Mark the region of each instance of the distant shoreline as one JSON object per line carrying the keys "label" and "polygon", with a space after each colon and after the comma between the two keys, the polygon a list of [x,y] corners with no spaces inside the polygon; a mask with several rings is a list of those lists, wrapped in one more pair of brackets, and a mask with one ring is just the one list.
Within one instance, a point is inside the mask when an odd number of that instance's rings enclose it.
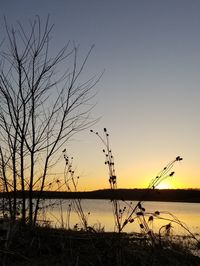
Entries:
{"label": "distant shoreline", "polygon": [[[175,202],[181,202],[196,203],[200,203],[200,189],[118,189],[114,190],[108,189],[103,189],[101,190],[90,191],[84,192],[69,192],[47,191],[43,191],[42,196],[43,199],[73,199],[77,198],[82,199],[106,199],[111,200],[116,199],[120,200],[137,201],[152,201]],[[10,194],[0,192],[0,198],[4,198],[13,197],[13,192],[8,193]],[[18,199],[22,198],[22,192],[17,190],[16,196]],[[40,192],[35,190],[33,193],[33,198],[37,198]],[[29,192],[26,190],[24,194],[27,199],[29,196]]]}

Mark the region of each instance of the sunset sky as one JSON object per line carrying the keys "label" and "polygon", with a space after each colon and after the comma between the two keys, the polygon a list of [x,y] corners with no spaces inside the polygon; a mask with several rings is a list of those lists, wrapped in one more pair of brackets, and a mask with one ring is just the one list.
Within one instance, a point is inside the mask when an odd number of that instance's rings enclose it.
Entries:
{"label": "sunset sky", "polygon": [[[3,16],[6,16],[8,23],[14,23],[19,19],[25,26],[29,19],[34,19],[34,15],[39,15],[44,21],[49,13],[51,23],[55,24],[52,36],[53,49],[57,50],[70,40],[80,44],[80,55],[84,56],[92,45],[96,44],[88,61],[84,74],[88,78],[105,70],[104,74],[97,86],[98,93],[93,102],[95,106],[91,114],[95,118],[100,118],[99,122],[91,128],[103,134],[103,127],[107,128],[110,134],[111,147],[115,158],[118,187],[125,188],[139,188],[148,186],[151,179],[170,161],[179,155],[184,159],[175,166],[175,175],[163,183],[163,187],[178,188],[200,188],[200,44],[200,0],[73,0],[8,0],[2,2],[0,8],[0,37],[4,39],[3,22]],[[69,155],[73,156],[76,172],[80,177],[80,189],[89,190],[109,187],[106,167],[104,163],[103,146],[95,135],[91,134],[89,129],[76,135],[66,146]],[[62,174],[62,168],[64,164],[64,160],[60,164],[57,175]]]}

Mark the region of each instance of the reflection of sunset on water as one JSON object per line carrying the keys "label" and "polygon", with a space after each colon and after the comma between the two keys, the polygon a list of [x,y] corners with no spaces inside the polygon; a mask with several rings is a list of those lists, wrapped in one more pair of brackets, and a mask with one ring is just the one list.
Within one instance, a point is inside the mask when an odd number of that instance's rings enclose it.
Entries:
{"label": "reflection of sunset on water", "polygon": [[[200,215],[199,217],[200,209],[200,203],[189,203],[167,202],[144,202],[143,205],[145,208],[147,213],[153,213],[156,211],[161,211],[160,218],[170,218],[172,217],[165,212],[168,212],[175,216],[194,233],[200,233]],[[114,231],[114,221],[111,202],[107,200],[82,200],[82,206],[86,216],[89,212],[88,221],[88,225],[91,226],[95,225],[95,227],[103,228],[107,231]],[[61,218],[61,214],[60,210],[59,205],[55,208],[47,211],[45,218],[51,221],[52,226],[60,227]],[[159,219],[159,215],[151,225],[154,231],[158,231],[161,226],[168,223],[170,221]],[[138,223],[136,219],[133,223],[127,225],[124,230],[126,232],[140,232],[140,228]],[[73,228],[75,224],[79,223],[79,228],[81,228],[80,220],[77,215],[73,210],[70,216],[70,228]],[[172,222],[173,234],[180,234],[187,235],[187,232],[180,226]],[[68,207],[69,200],[65,200],[63,203],[63,214],[65,225],[66,227],[67,215],[66,211]],[[138,202],[133,201],[131,205],[134,206]],[[133,215],[134,218],[137,215]]]}

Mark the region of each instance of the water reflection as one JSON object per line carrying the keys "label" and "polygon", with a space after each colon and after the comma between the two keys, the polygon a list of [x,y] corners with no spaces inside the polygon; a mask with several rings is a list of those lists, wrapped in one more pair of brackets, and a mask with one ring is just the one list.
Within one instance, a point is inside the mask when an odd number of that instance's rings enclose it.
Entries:
{"label": "water reflection", "polygon": [[[200,203],[185,203],[163,202],[144,202],[143,205],[148,213],[154,213],[155,211],[164,212],[169,212],[176,216],[183,224],[187,226],[192,233],[196,233],[200,234]],[[115,231],[113,213],[111,201],[107,200],[82,200],[81,202],[83,210],[88,222],[88,225],[97,229],[103,229],[106,231]],[[80,219],[75,211],[71,207],[71,200],[61,200],[49,200],[48,205],[53,205],[42,212],[41,219],[50,221],[51,226],[69,228],[73,229],[76,225],[80,230],[81,226]],[[134,222],[125,226],[124,231],[127,232],[140,232],[140,228],[136,219]],[[165,225],[170,222],[158,219],[155,219],[151,226],[153,230],[157,232],[161,226]],[[185,230],[179,226],[172,223],[173,229],[173,234],[186,234]],[[166,214],[161,216],[164,217],[169,218],[169,215]],[[132,202],[132,204],[134,207],[137,202]],[[126,204],[121,202],[123,209],[123,204]],[[47,204],[46,200],[45,205]]]}

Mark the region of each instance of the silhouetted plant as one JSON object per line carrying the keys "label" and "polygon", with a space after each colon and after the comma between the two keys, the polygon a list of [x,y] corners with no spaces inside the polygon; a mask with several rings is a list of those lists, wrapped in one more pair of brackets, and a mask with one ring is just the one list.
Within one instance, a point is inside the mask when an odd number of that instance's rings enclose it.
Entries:
{"label": "silhouetted plant", "polygon": [[[181,227],[199,244],[199,240],[195,236],[189,229],[187,225],[186,225],[181,221],[174,215],[169,212],[164,212],[156,211],[153,213],[148,213],[144,207],[143,202],[148,193],[149,193],[154,189],[164,180],[169,177],[174,176],[175,172],[171,170],[176,162],[182,161],[182,157],[178,156],[176,158],[166,165],[150,183],[148,187],[141,200],[133,207],[131,206],[132,209],[127,218],[122,225],[122,229],[129,223],[135,221],[139,221],[139,225],[142,233],[148,236],[151,243],[153,245],[160,243],[163,234],[165,242],[166,240],[166,236],[169,236],[172,229],[172,224],[175,224]],[[162,226],[159,230],[158,235],[153,231],[150,226],[157,219],[159,219],[168,222],[167,224]],[[171,216],[167,218],[166,215]],[[161,216],[163,213],[165,216]]]}
{"label": "silhouetted plant", "polygon": [[[173,177],[175,173],[173,170],[174,164],[183,160],[181,156],[177,156],[177,157],[166,165],[150,182],[142,198],[138,201],[136,205],[134,206],[126,201],[124,201],[125,206],[122,207],[119,200],[115,198],[117,194],[113,194],[112,202],[115,225],[119,233],[129,224],[137,221],[139,225],[140,229],[143,234],[147,236],[152,245],[162,244],[160,243],[163,235],[166,242],[166,237],[169,237],[172,230],[172,223],[176,224],[183,228],[193,239],[199,243],[198,239],[195,236],[184,223],[180,221],[177,217],[168,212],[162,212],[162,214],[167,214],[171,217],[161,216],[161,212],[157,211],[153,213],[148,213],[144,207],[143,202],[148,194],[158,186],[161,182],[169,177]],[[93,133],[100,139],[104,146],[103,152],[105,155],[105,164],[108,168],[109,178],[109,182],[111,190],[117,190],[117,179],[115,171],[114,157],[110,148],[109,135],[106,128],[104,128],[104,134],[102,137],[98,132],[90,131]],[[158,234],[154,232],[153,228],[153,224],[156,219],[161,219],[169,223],[160,227]]]}
{"label": "silhouetted plant", "polygon": [[[63,150],[63,155],[65,162],[64,176],[64,180],[65,188],[66,186],[68,192],[77,192],[77,189],[79,180],[79,176],[77,176],[75,175],[75,171],[73,168],[73,157],[70,158],[67,154],[66,151],[66,149]],[[86,214],[85,213],[82,206],[81,201],[81,199],[77,198],[73,199],[71,199],[69,205],[68,204],[67,216],[68,214],[67,221],[69,227],[70,214],[71,214],[72,207],[73,207],[77,214],[80,220],[82,227],[82,229],[87,230],[88,230],[88,219],[90,215],[90,212]],[[78,223],[76,227],[77,229],[78,227]]]}
{"label": "silhouetted plant", "polygon": [[[105,156],[105,165],[107,165],[109,178],[108,180],[110,185],[111,190],[116,190],[117,188],[117,177],[115,172],[115,168],[114,157],[110,148],[109,137],[109,133],[108,133],[106,128],[104,128],[104,136],[102,136],[97,132],[92,131],[94,130],[90,130],[90,132],[95,134],[102,142],[104,146],[103,152]],[[112,203],[114,218],[116,228],[119,233],[122,231],[122,228],[123,214],[125,210],[120,208],[120,204],[119,200],[115,198],[115,194],[113,194]]]}
{"label": "silhouetted plant", "polygon": [[197,245],[200,243],[196,236],[192,233],[188,226],[182,221],[181,221],[173,214],[167,211],[161,211],[163,212],[156,211],[153,215],[155,219],[158,219],[163,220],[169,222],[165,225],[160,227],[159,232],[159,241],[161,244],[161,240],[164,232],[164,237],[168,236],[169,237],[173,227],[173,224],[175,224],[181,227],[187,232],[190,237],[196,241]]}
{"label": "silhouetted plant", "polygon": [[[145,213],[145,209],[142,205],[142,203],[145,199],[147,195],[148,194],[158,186],[161,182],[169,177],[173,176],[176,173],[171,169],[173,168],[175,163],[183,160],[182,159],[180,156],[177,156],[177,157],[166,165],[156,176],[156,177],[151,180],[145,192],[140,201],[133,207],[131,205],[131,210],[128,216],[127,221],[129,221],[132,219],[132,215],[136,213],[136,212],[144,214]],[[126,226],[127,222],[122,225],[122,229]]]}
{"label": "silhouetted plant", "polygon": [[[150,183],[147,189],[142,198],[135,206],[129,214],[127,219],[124,222],[122,226],[122,230],[130,221],[131,223],[136,220],[140,221],[139,222],[139,225],[141,229],[141,232],[147,235],[151,241],[152,245],[159,243],[161,243],[161,233],[164,232],[165,239],[166,241],[166,236],[169,236],[172,228],[173,223],[178,225],[184,229],[198,244],[200,242],[199,241],[195,236],[189,229],[188,226],[181,221],[174,215],[169,212],[165,212],[155,211],[154,213],[150,213],[146,212],[146,210],[143,206],[143,202],[148,193],[149,193],[154,189],[164,180],[169,177],[173,176],[176,173],[173,171],[171,171],[173,167],[176,162],[182,161],[182,157],[178,156],[176,158],[166,165]],[[150,223],[152,223],[157,219],[163,220],[169,223],[163,226],[159,229],[159,233],[157,236],[150,227]],[[161,216],[161,213],[165,215],[165,216]],[[166,214],[167,215],[171,217],[166,217]],[[136,216],[132,216],[136,214]]]}
{"label": "silhouetted plant", "polygon": [[162,181],[169,177],[174,175],[176,173],[173,171],[171,171],[175,163],[183,160],[184,159],[179,156],[177,156],[177,157],[166,165],[158,174],[149,184],[148,188],[153,189],[157,187]]}
{"label": "silhouetted plant", "polygon": [[[48,219],[52,216],[54,221],[59,224],[59,227],[64,228],[70,229],[70,221],[71,213],[73,210],[77,213],[80,223],[75,226],[74,229],[88,230],[88,220],[90,215],[90,211],[86,214],[83,209],[81,199],[77,198],[73,198],[75,199],[70,199],[66,209],[65,201],[62,199],[53,199],[41,201],[41,205],[39,210],[41,218],[39,219],[37,224],[49,224],[52,222]],[[73,168],[73,157],[68,157],[67,153],[65,148],[62,153],[65,163],[64,172],[63,177],[53,177],[48,184],[47,182],[44,188],[48,191],[59,192],[67,191],[68,192],[78,192],[79,176],[75,175],[75,171]],[[60,216],[58,217],[53,214],[51,210],[53,210],[56,208],[59,212]],[[64,218],[66,213],[66,222]]]}

